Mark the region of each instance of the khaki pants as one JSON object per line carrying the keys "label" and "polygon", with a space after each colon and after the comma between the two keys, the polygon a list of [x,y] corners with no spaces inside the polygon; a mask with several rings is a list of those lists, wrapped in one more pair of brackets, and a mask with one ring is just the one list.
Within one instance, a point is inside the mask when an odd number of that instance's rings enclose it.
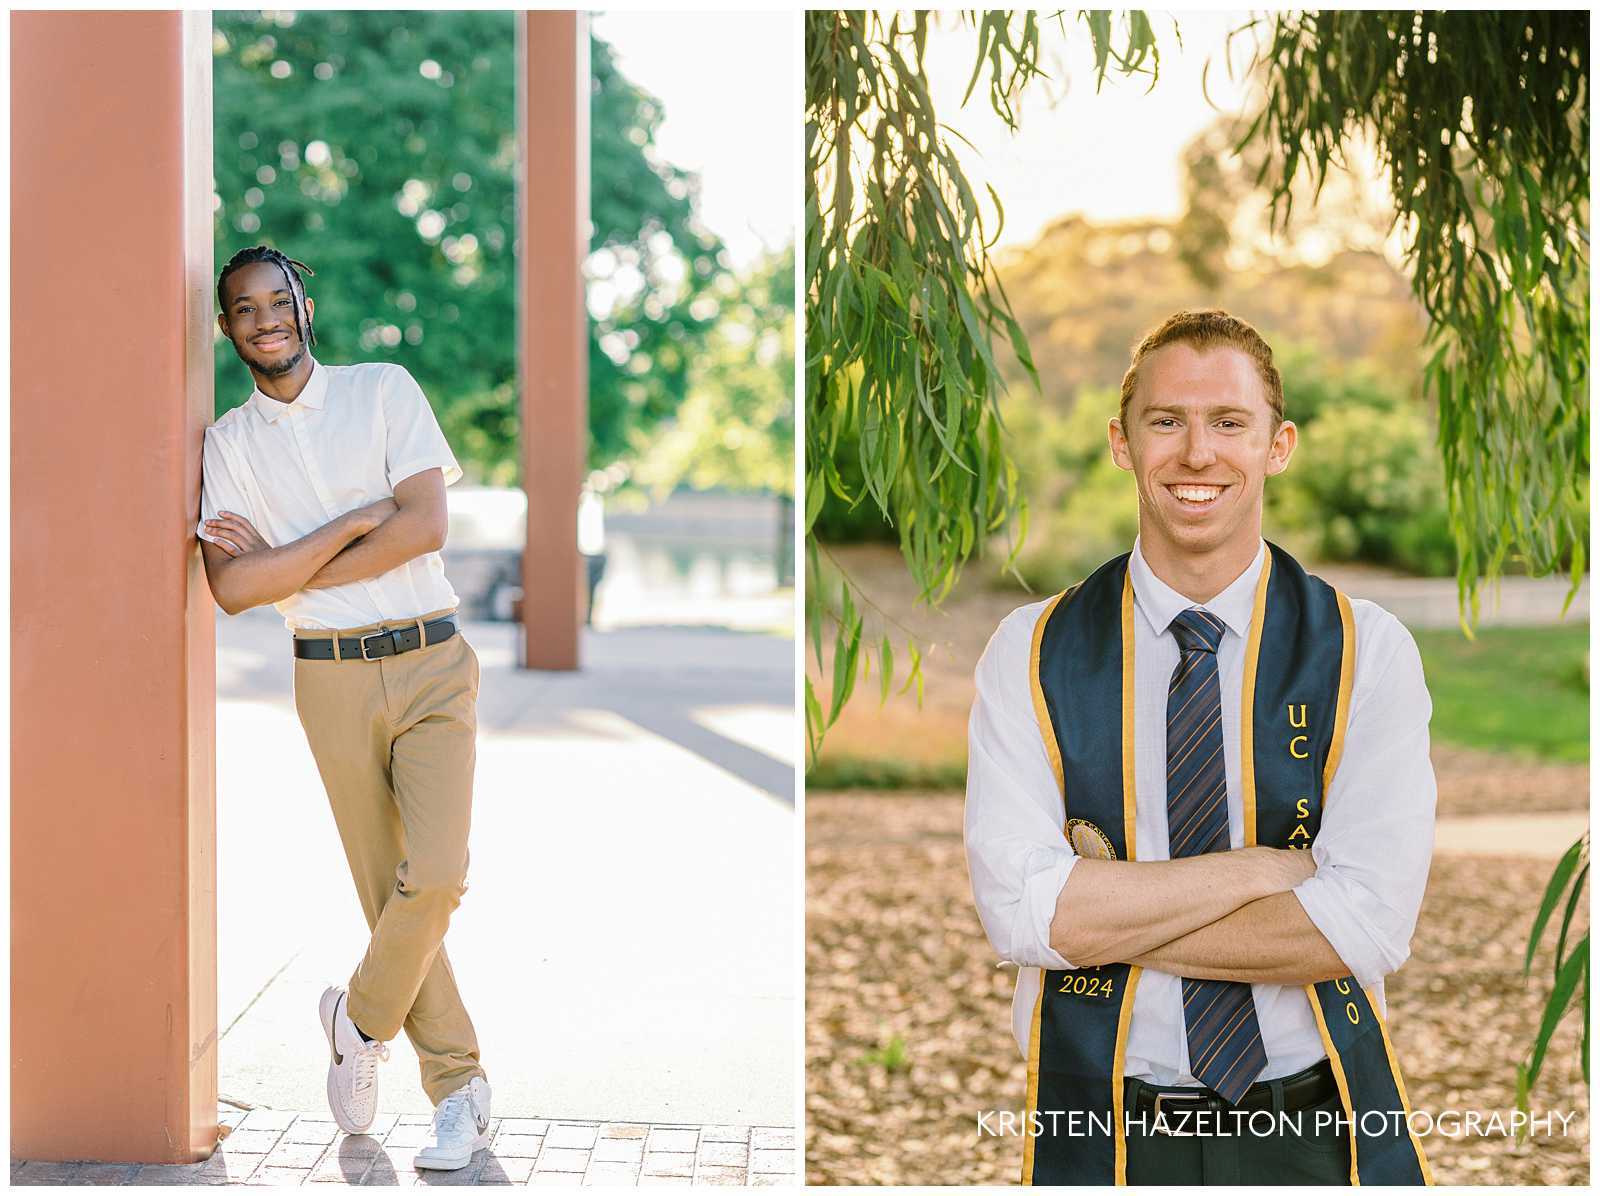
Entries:
{"label": "khaki pants", "polygon": [[[465,894],[480,670],[476,655],[459,629],[451,639],[374,661],[293,659],[295,705],[323,781],[372,938],[350,981],[347,1006],[350,1017],[366,1034],[386,1042],[405,1030],[420,1060],[422,1087],[435,1104],[482,1072],[475,1031],[463,1005],[442,943],[450,916]],[[338,631],[341,636],[405,627],[448,613],[449,609],[406,620]],[[333,632],[299,631],[296,638],[331,638]]]}

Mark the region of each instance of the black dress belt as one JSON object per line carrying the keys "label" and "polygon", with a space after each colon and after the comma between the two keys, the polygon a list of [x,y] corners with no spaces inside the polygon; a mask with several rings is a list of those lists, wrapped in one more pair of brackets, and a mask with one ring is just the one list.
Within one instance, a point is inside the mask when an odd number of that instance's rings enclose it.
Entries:
{"label": "black dress belt", "polygon": [[[371,633],[361,636],[339,638],[339,658],[343,660],[376,660],[404,653],[425,646],[417,626],[413,624],[406,627]],[[294,656],[302,659],[333,660],[335,656],[333,637],[295,637],[293,641]],[[457,634],[456,616],[452,614],[423,623],[427,645],[443,642]]]}
{"label": "black dress belt", "polygon": [[1139,1114],[1148,1122],[1153,1121],[1159,1104],[1163,1118],[1180,1117],[1187,1121],[1191,1115],[1202,1110],[1251,1109],[1273,1109],[1272,1088],[1274,1084],[1282,1086],[1282,1110],[1293,1111],[1317,1105],[1337,1094],[1338,1090],[1329,1061],[1324,1059],[1302,1071],[1274,1081],[1258,1081],[1250,1086],[1237,1103],[1230,1105],[1223,1097],[1204,1087],[1160,1087],[1135,1079],[1129,1080],[1131,1112]]}

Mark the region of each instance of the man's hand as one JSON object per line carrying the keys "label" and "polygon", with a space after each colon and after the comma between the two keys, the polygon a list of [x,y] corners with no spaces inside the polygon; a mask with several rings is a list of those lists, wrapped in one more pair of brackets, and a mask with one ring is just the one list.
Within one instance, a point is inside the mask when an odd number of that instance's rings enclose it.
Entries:
{"label": "man's hand", "polygon": [[351,514],[370,523],[364,531],[368,532],[374,530],[389,518],[399,512],[400,506],[393,497],[387,497],[357,509]]}
{"label": "man's hand", "polygon": [[247,553],[271,547],[245,517],[224,510],[218,512],[218,518],[205,520],[206,530],[230,558],[237,558]]}
{"label": "man's hand", "polygon": [[1239,849],[1252,854],[1259,862],[1258,866],[1266,870],[1267,875],[1275,878],[1274,891],[1279,892],[1291,890],[1317,873],[1317,866],[1309,849],[1284,849],[1261,846]]}

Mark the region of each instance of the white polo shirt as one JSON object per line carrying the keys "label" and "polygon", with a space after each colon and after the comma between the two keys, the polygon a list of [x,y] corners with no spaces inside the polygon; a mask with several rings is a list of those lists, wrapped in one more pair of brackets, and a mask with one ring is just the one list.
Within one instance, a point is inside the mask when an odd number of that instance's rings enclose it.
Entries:
{"label": "white polo shirt", "polygon": [[[1436,786],[1429,754],[1430,701],[1415,640],[1396,617],[1367,600],[1351,599],[1356,645],[1351,705],[1341,763],[1325,796],[1321,824],[1311,852],[1318,872],[1293,890],[1309,919],[1385,1012],[1383,981],[1407,960],[1432,855]],[[1048,943],[1057,900],[1077,857],[1062,832],[1063,806],[1034,711],[1030,681],[1033,632],[1048,600],[1022,606],[1001,621],[976,669],[977,694],[970,720],[965,835],[969,872],[980,919],[998,956],[1020,965],[1013,1005],[1013,1033],[1025,1058],[1042,968],[1072,968]],[[1136,540],[1129,566],[1134,597],[1136,839],[1141,860],[1169,860],[1166,791],[1166,710],[1168,683],[1181,655],[1170,625],[1176,614],[1196,604],[1165,584],[1152,572]],[[1253,596],[1268,550],[1263,542],[1249,568],[1203,607],[1227,624],[1217,651],[1231,848],[1243,847],[1240,719],[1245,645],[1253,615]],[[1146,968],[1134,999],[1124,1074],[1162,1085],[1197,1085],[1190,1066],[1179,976]],[[1268,1063],[1261,1080],[1293,1074],[1327,1055],[1302,986],[1255,983],[1252,989]]]}
{"label": "white polo shirt", "polygon": [[[216,543],[203,524],[223,509],[245,516],[270,546],[282,546],[306,536],[345,513],[393,495],[400,481],[430,468],[442,468],[447,486],[463,476],[421,388],[404,367],[387,362],[330,367],[314,361],[311,377],[295,401],[286,404],[254,389],[245,405],[227,412],[205,431],[200,537]],[[322,589],[302,590],[275,604],[289,628],[341,629],[412,617],[457,605],[458,599],[446,578],[440,553],[431,551],[376,577]]]}

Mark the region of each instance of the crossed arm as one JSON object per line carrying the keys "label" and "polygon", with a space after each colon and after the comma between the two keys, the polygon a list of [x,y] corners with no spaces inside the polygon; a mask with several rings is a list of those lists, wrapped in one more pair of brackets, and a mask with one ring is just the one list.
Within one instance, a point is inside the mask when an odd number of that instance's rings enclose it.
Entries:
{"label": "crossed arm", "polygon": [[426,553],[440,549],[446,540],[447,516],[443,471],[435,467],[397,483],[394,496],[344,514],[306,536],[282,547],[269,546],[248,521],[236,513],[219,512],[219,519],[207,520],[207,530],[224,543],[201,541],[209,584],[220,607],[230,614],[280,600],[304,589],[325,588],[380,575]]}
{"label": "crossed arm", "polygon": [[965,837],[968,867],[980,919],[1000,958],[1027,966],[1079,968],[1120,961],[1183,977],[1294,985],[1353,975],[1366,988],[1404,964],[1421,902],[1431,850],[1435,785],[1428,757],[1427,723],[1431,709],[1415,644],[1392,616],[1365,612],[1343,762],[1324,797],[1323,816],[1311,851],[1250,847],[1166,861],[1112,861],[1077,856],[1062,834],[1062,797],[1041,737],[1027,678],[1039,604],[1014,611],[997,631],[976,670],[977,693],[970,722]]}
{"label": "crossed arm", "polygon": [[1077,860],[1061,891],[1050,931],[1050,946],[1077,967],[1124,962],[1192,978],[1279,984],[1305,984],[1346,976],[1351,971],[1306,914],[1291,889],[1317,871],[1309,851],[1255,847],[1165,861]]}

